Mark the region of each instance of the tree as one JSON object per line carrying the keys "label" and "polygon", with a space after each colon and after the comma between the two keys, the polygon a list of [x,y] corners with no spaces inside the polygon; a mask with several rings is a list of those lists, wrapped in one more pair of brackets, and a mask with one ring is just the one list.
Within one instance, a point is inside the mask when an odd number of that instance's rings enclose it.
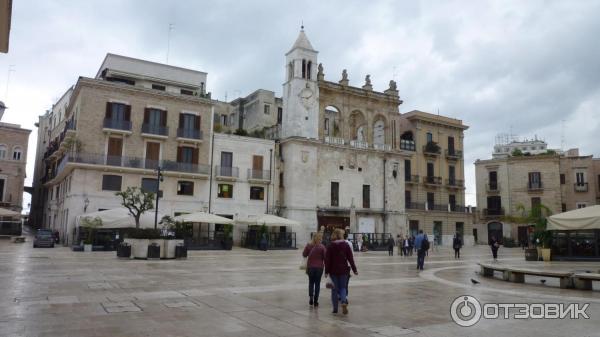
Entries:
{"label": "tree", "polygon": [[511,155],[516,157],[521,156],[523,156],[524,155],[522,151],[519,149],[514,149],[511,154]]}
{"label": "tree", "polygon": [[92,218],[88,217],[84,217],[81,221],[81,226],[85,228],[86,228],[87,233],[87,237],[84,241],[85,244],[92,244],[93,242],[93,238],[96,227],[97,228],[102,226],[102,219],[99,217]]}
{"label": "tree", "polygon": [[139,228],[139,220],[141,216],[145,211],[153,209],[153,205],[154,199],[155,194],[150,192],[145,192],[137,187],[128,187],[125,191],[114,193],[122,198],[121,204],[129,210],[130,214],[135,218],[136,228]]}
{"label": "tree", "polygon": [[546,230],[548,216],[552,215],[552,211],[546,206],[542,204],[535,205],[528,212],[523,204],[518,204],[516,207],[516,212],[520,213],[520,215],[514,216],[506,216],[502,218],[503,221],[517,223],[517,224],[532,225],[534,226],[534,238],[539,240],[540,244],[544,247],[548,247],[550,245],[551,237],[551,233]]}

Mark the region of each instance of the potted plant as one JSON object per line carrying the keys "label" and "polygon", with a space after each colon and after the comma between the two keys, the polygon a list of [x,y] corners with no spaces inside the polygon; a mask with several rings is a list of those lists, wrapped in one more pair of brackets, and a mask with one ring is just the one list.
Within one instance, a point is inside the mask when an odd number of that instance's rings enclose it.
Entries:
{"label": "potted plant", "polygon": [[145,259],[147,258],[148,247],[150,238],[154,239],[154,236],[160,237],[160,235],[155,235],[143,229],[140,229],[140,217],[144,212],[153,208],[154,194],[149,192],[145,192],[137,187],[129,187],[124,191],[115,193],[115,195],[121,197],[121,205],[129,210],[135,221],[136,227],[131,229],[129,232],[129,237],[124,240],[132,246],[132,258]]}
{"label": "potted plant", "polygon": [[163,244],[161,248],[161,258],[172,259],[176,257],[176,247],[179,245],[183,245],[183,235],[178,236],[178,229],[182,224],[175,222],[172,217],[167,215],[162,218],[160,222],[164,229],[162,234]]}
{"label": "potted plant", "polygon": [[102,226],[102,219],[99,217],[92,218],[88,217],[84,217],[81,221],[81,227],[86,228],[86,237],[84,240],[84,252],[91,252],[93,243],[95,229]]}
{"label": "potted plant", "polygon": [[223,228],[224,237],[223,240],[223,249],[228,250],[232,250],[233,242],[233,237],[232,233],[233,229],[233,225],[229,224],[225,224]]}
{"label": "potted plant", "polygon": [[[551,261],[551,251],[550,247],[551,241],[551,232],[546,230],[547,219],[552,213],[548,207],[542,204],[537,205],[533,207],[528,211],[526,211],[523,205],[520,204],[515,207],[522,214],[519,216],[507,216],[502,219],[505,221],[526,224],[535,226],[534,235],[534,240],[536,244],[535,248],[530,248],[525,250],[525,254],[526,260],[533,260],[534,255],[538,259],[542,256],[544,261]],[[533,250],[537,250],[534,254]]]}

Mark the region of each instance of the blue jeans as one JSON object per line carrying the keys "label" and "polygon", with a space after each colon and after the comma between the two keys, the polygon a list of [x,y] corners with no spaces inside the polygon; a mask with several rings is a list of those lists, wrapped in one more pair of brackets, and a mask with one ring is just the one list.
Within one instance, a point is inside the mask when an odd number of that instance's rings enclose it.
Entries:
{"label": "blue jeans", "polygon": [[417,269],[423,270],[424,268],[424,263],[426,251],[423,249],[418,249],[417,254]]}
{"label": "blue jeans", "polygon": [[347,293],[348,275],[330,275],[331,279],[333,283],[334,287],[331,292],[331,296],[333,311],[338,311],[338,300],[343,303],[347,303]]}

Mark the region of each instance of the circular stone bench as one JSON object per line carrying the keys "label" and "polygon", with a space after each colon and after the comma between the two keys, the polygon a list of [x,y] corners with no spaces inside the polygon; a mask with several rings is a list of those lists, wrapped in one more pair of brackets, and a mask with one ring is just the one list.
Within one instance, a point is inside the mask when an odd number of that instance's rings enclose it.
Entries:
{"label": "circular stone bench", "polygon": [[493,277],[494,271],[501,271],[503,274],[503,280],[518,283],[524,283],[525,279],[525,275],[541,276],[546,277],[554,277],[560,279],[560,288],[574,288],[574,280],[572,272],[559,271],[543,270],[538,270],[507,266],[492,264],[479,263],[482,275],[488,277]]}
{"label": "circular stone bench", "polygon": [[572,275],[573,284],[576,289],[587,290],[592,290],[592,281],[600,281],[600,273],[577,273]]}

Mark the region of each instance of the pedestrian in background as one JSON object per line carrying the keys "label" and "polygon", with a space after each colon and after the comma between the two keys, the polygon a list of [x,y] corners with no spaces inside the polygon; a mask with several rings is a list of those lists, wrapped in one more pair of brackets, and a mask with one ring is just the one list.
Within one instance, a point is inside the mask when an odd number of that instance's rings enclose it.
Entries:
{"label": "pedestrian in background", "polygon": [[425,255],[430,246],[428,238],[423,232],[423,230],[419,230],[419,233],[415,239],[415,246],[417,249],[417,269],[420,270],[424,270],[424,265]]}
{"label": "pedestrian in background", "polygon": [[388,240],[388,255],[393,257],[394,251],[395,242],[392,236],[390,236]]}
{"label": "pedestrian in background", "polygon": [[456,259],[460,259],[460,250],[462,247],[462,240],[460,235],[458,232],[454,235],[453,240],[454,257]]}
{"label": "pedestrian in background", "polygon": [[333,285],[331,292],[331,297],[333,309],[333,313],[337,313],[339,301],[342,305],[343,314],[348,314],[347,289],[347,278],[351,268],[355,275],[358,275],[357,270],[352,253],[348,245],[344,240],[344,231],[341,229],[335,229],[332,235],[331,241],[326,250],[325,267],[325,275],[330,277]]}
{"label": "pedestrian in background", "polygon": [[403,236],[399,235],[397,235],[396,243],[397,247],[398,254],[399,256],[403,256],[404,255],[403,248]]}
{"label": "pedestrian in background", "polygon": [[320,286],[321,278],[323,274],[326,251],[326,247],[322,244],[323,232],[318,232],[313,237],[312,241],[306,245],[302,254],[307,260],[307,267],[306,271],[308,276],[309,284],[308,292],[309,294],[309,305],[316,307],[318,307],[318,302],[320,290]]}
{"label": "pedestrian in background", "polygon": [[492,236],[489,244],[491,248],[493,256],[494,261],[497,261],[497,258],[499,246],[499,242],[495,236]]}

